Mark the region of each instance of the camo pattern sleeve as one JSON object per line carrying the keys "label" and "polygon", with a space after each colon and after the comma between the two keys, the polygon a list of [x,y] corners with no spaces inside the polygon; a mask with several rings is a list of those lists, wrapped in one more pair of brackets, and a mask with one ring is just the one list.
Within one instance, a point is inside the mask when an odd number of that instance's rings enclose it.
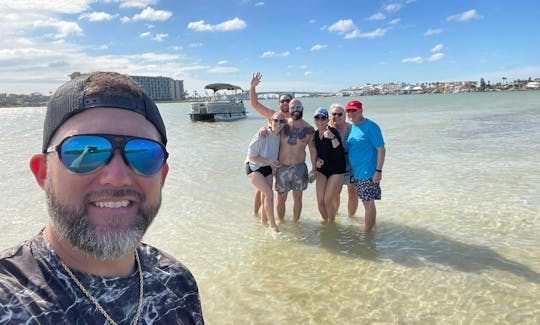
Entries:
{"label": "camo pattern sleeve", "polygon": [[[33,238],[0,253],[0,324],[108,324],[105,318],[81,291],[60,265],[58,256],[50,248],[41,232]],[[204,324],[197,284],[193,276],[185,266],[169,255],[149,245],[141,244],[138,248],[143,273],[144,293],[143,307],[138,324]],[[73,270],[75,275],[89,292],[94,296],[117,324],[130,324],[135,316],[139,294],[139,276],[137,271],[126,277],[100,277]]]}

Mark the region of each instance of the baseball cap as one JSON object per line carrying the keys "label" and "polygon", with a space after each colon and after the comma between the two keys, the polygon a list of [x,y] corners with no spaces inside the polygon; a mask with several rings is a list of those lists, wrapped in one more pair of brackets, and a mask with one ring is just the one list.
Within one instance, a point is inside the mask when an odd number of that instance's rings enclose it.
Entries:
{"label": "baseball cap", "polygon": [[328,110],[326,108],[322,107],[321,107],[317,109],[314,114],[314,117],[319,115],[323,115],[328,118],[329,114],[328,115]]}
{"label": "baseball cap", "polygon": [[360,101],[356,100],[350,100],[346,105],[345,110],[357,110],[362,109],[362,103]]}
{"label": "baseball cap", "polygon": [[[161,137],[162,142],[165,146],[167,142],[165,126],[156,104],[153,100],[148,97],[136,82],[126,75],[113,72],[96,72],[89,74],[79,75],[59,87],[52,96],[48,104],[44,123],[42,152],[45,153],[52,137],[62,124],[75,115],[92,108],[113,108],[129,110],[138,113],[142,115],[155,126]],[[112,85],[107,87],[102,87],[96,90],[89,90],[87,85],[96,77],[112,80],[119,80],[118,84],[112,83]]]}

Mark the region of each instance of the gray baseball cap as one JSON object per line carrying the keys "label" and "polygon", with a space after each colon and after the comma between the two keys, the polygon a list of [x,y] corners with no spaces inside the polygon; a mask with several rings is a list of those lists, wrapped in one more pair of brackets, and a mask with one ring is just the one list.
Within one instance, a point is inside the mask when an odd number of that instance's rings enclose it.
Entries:
{"label": "gray baseball cap", "polygon": [[[72,79],[59,87],[52,96],[48,104],[44,123],[42,152],[45,153],[53,136],[60,126],[71,117],[88,109],[93,108],[110,108],[125,109],[138,113],[142,115],[155,126],[161,137],[162,144],[166,145],[167,141],[165,125],[154,101],[147,96],[137,83],[126,75],[113,72],[95,72],[87,75],[81,75]],[[104,74],[111,78],[125,78],[127,83],[133,83],[134,90],[126,91],[122,89],[115,90],[114,87],[104,87],[103,90],[89,94],[86,87],[92,78]]]}

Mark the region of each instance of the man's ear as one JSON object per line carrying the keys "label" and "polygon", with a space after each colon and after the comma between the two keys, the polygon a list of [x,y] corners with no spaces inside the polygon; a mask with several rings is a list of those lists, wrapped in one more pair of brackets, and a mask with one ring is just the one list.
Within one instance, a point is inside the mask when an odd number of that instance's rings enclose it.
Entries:
{"label": "man's ear", "polygon": [[44,190],[46,175],[47,177],[47,156],[44,154],[36,154],[31,157],[29,165],[32,172],[39,186]]}
{"label": "man's ear", "polygon": [[167,162],[165,162],[164,166],[162,168],[161,175],[162,177],[161,184],[162,182],[161,186],[163,187],[169,170],[169,166]]}

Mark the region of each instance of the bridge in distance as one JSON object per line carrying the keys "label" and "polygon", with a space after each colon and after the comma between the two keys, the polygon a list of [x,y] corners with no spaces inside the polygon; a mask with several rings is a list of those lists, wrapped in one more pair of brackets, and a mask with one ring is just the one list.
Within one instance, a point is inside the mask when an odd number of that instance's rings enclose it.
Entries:
{"label": "bridge in distance", "polygon": [[[257,91],[257,95],[260,97],[262,95],[275,95],[275,97],[279,96],[281,94],[288,93],[286,94],[291,94],[293,98],[298,96],[301,97],[307,97],[305,96],[312,97],[329,96],[333,96],[336,94],[334,93],[325,92],[303,91]],[[246,92],[246,95],[249,95],[249,92]]]}

